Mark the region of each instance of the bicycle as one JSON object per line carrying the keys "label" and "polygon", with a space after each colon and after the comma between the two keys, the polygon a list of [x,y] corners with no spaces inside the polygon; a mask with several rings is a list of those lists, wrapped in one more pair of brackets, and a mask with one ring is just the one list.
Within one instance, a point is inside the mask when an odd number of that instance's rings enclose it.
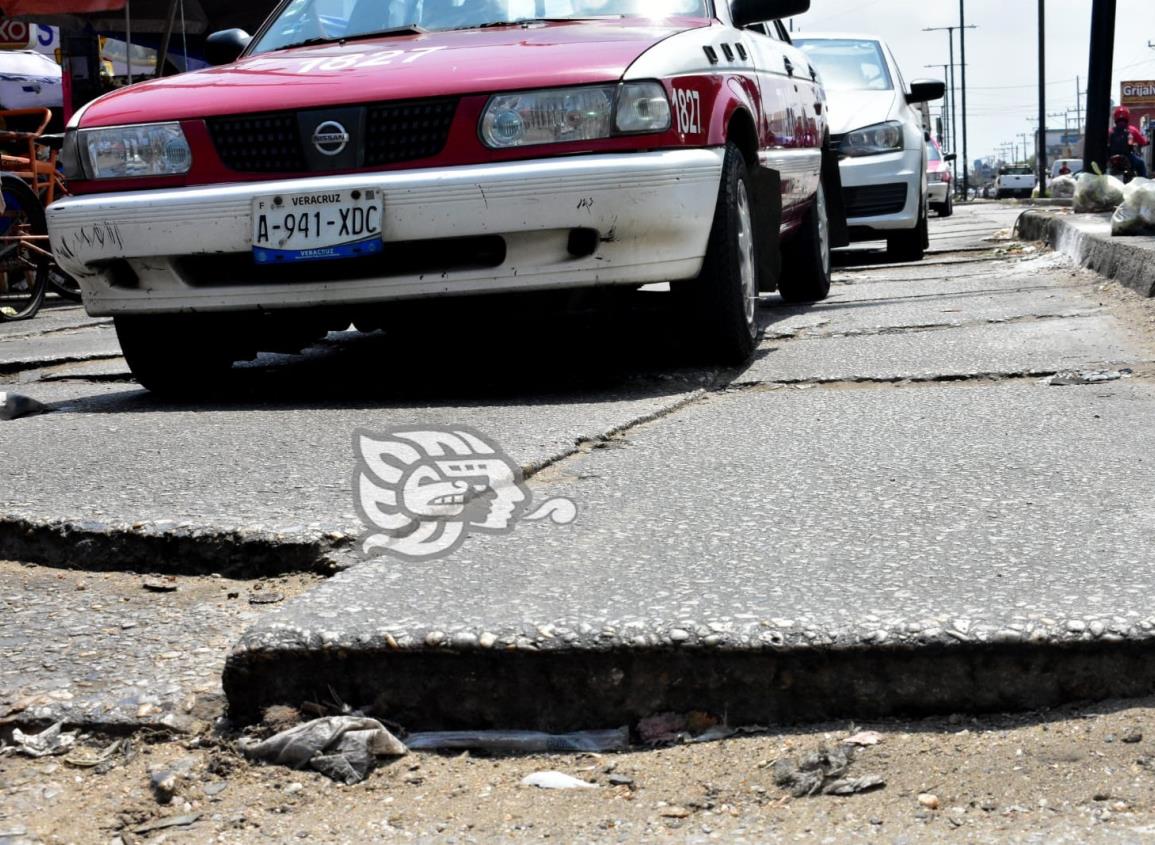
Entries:
{"label": "bicycle", "polygon": [[46,219],[43,206],[39,197],[25,181],[13,175],[5,174],[0,177],[0,195],[3,201],[3,210],[0,214],[0,322],[24,320],[35,316],[43,303],[48,283],[52,255],[49,249]]}

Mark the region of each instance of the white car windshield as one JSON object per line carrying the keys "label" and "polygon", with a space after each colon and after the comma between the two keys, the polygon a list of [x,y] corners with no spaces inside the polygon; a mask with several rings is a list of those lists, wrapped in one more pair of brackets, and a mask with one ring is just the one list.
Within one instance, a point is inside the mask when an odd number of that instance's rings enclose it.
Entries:
{"label": "white car windshield", "polygon": [[602,17],[627,17],[662,18],[674,16],[708,17],[707,0],[293,0],[277,16],[254,48],[253,52],[276,50],[296,45],[359,38],[415,30],[438,31],[496,26],[536,20],[577,20]]}
{"label": "white car windshield", "polygon": [[859,90],[893,90],[893,83],[879,42],[870,40],[813,39],[794,38],[794,44],[804,51],[819,71],[825,89],[842,91]]}

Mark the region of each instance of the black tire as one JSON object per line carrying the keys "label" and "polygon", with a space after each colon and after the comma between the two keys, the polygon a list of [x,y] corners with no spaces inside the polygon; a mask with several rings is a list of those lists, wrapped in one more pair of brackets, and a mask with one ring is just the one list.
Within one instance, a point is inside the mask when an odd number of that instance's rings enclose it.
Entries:
{"label": "black tire", "polygon": [[159,395],[177,398],[192,398],[212,393],[219,389],[233,362],[238,357],[227,343],[232,334],[214,318],[204,315],[143,315],[115,317],[114,323],[123,354],[137,381],[146,389]]}
{"label": "black tire", "polygon": [[39,239],[25,242],[17,240],[0,240],[0,322],[24,320],[35,316],[43,303],[51,260],[48,253],[47,228],[43,205],[35,193],[25,182],[16,177],[2,176],[0,182],[4,203],[4,211],[0,221],[0,237],[17,238],[25,234]]}
{"label": "black tire", "polygon": [[757,245],[754,236],[754,199],[747,165],[737,145],[727,144],[719,196],[704,264],[698,279],[672,283],[671,287],[688,336],[694,338],[696,351],[712,362],[727,365],[740,365],[749,360],[757,344],[759,332],[757,315],[758,281]]}
{"label": "black tire", "polygon": [[890,258],[900,261],[921,261],[929,242],[928,217],[927,208],[925,202],[921,208],[917,224],[913,229],[899,232],[887,237],[887,250]]}
{"label": "black tire", "polygon": [[783,299],[788,302],[811,302],[823,300],[829,295],[831,283],[831,258],[830,239],[824,188],[820,180],[816,198],[799,230],[782,246],[783,260],[779,291]]}
{"label": "black tire", "polygon": [[953,194],[948,190],[945,202],[939,206],[938,213],[941,218],[947,218],[953,215]]}

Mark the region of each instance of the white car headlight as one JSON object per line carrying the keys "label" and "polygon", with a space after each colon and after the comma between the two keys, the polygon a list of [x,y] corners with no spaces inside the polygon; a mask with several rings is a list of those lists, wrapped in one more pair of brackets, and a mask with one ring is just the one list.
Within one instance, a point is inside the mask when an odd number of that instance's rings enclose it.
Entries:
{"label": "white car headlight", "polygon": [[481,119],[480,135],[486,146],[499,149],[526,146],[603,139],[618,134],[665,132],[671,127],[671,109],[664,89],[658,82],[639,82],[614,85],[551,89],[506,93],[492,96]]}
{"label": "white car headlight", "polygon": [[87,175],[93,179],[111,179],[150,176],[180,175],[188,172],[192,162],[191,150],[179,123],[167,123],[82,130],[77,134]]}
{"label": "white car headlight", "polygon": [[904,126],[899,120],[870,126],[850,132],[844,138],[840,146],[840,154],[853,157],[875,155],[904,149]]}

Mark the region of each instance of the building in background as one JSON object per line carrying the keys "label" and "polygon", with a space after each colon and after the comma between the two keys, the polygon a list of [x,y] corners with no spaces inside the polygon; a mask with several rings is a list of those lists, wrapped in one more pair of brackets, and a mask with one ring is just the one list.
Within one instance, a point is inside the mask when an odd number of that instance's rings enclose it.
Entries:
{"label": "building in background", "polygon": [[1149,143],[1142,151],[1148,166],[1148,173],[1153,172],[1155,140],[1155,80],[1122,82],[1120,104],[1131,111],[1133,125],[1139,128],[1153,143]]}

